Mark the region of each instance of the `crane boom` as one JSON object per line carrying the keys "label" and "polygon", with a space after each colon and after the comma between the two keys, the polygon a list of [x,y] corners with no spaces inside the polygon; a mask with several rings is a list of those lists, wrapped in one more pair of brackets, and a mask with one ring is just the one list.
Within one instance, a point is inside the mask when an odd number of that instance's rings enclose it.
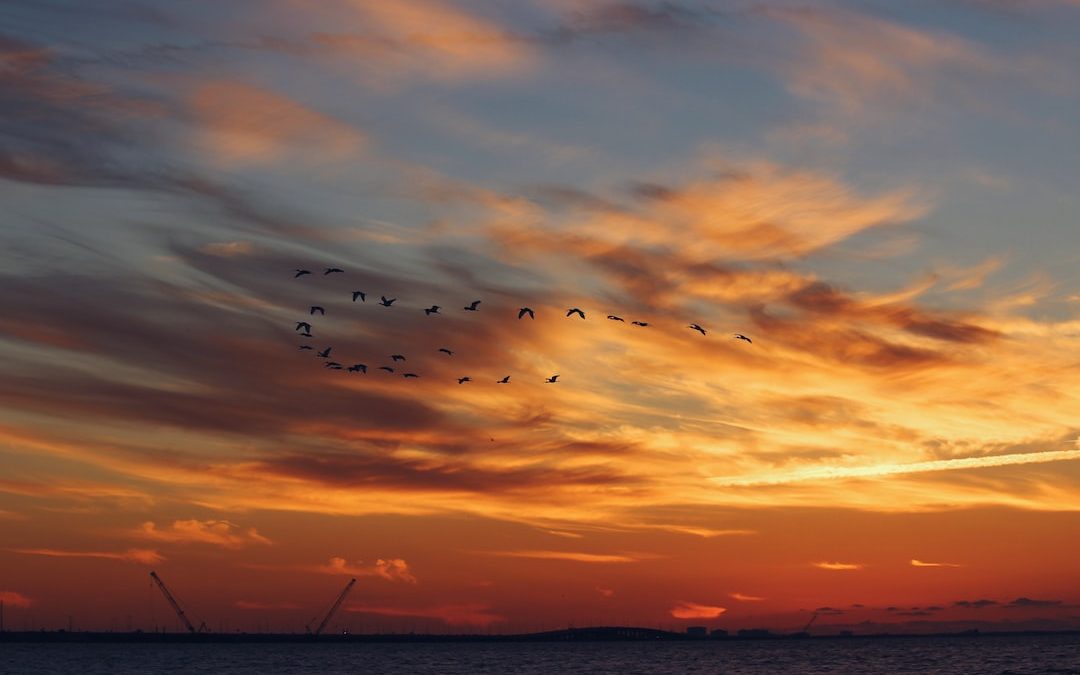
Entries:
{"label": "crane boom", "polygon": [[330,621],[342,604],[356,582],[356,578],[352,578],[338,596],[321,622],[314,632],[315,637],[319,635]]}
{"label": "crane boom", "polygon": [[186,616],[185,612],[171,593],[156,572],[152,571],[149,573],[151,578],[156,584],[179,618],[190,633],[196,633],[205,628],[205,624],[200,625],[200,630],[197,630]]}
{"label": "crane boom", "polygon": [[810,619],[803,629],[804,633],[812,626],[818,617],[818,613],[819,612],[815,611]]}

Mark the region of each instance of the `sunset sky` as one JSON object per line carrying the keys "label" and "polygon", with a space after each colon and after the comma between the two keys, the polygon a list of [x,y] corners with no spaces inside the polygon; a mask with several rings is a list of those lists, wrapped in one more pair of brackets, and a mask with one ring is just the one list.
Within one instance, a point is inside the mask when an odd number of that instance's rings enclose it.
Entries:
{"label": "sunset sky", "polygon": [[[762,0],[702,2],[255,0],[220,2],[9,0],[0,9],[0,585],[7,628],[178,628],[147,572],[156,569],[190,612],[215,630],[302,630],[354,576],[359,580],[333,626],[354,631],[511,632],[600,624],[800,630],[816,613],[815,630],[1080,627],[1080,50],[1080,4],[1074,0]],[[367,374],[332,370],[300,344],[332,348],[334,361],[367,364]],[[299,337],[295,322],[310,321],[314,338]]]}

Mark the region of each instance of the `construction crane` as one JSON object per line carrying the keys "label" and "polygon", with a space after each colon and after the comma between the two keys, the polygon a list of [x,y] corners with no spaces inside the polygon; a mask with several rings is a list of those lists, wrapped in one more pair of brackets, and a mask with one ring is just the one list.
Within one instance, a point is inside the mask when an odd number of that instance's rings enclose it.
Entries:
{"label": "construction crane", "polygon": [[818,617],[818,613],[819,612],[815,611],[810,619],[804,627],[802,632],[807,632],[808,630],[816,620]]}
{"label": "construction crane", "polygon": [[190,633],[196,633],[209,632],[205,622],[200,622],[200,626],[197,629],[186,616],[184,611],[160,577],[153,570],[149,573],[153,582],[157,585],[168,602],[176,613],[178,617]]}
{"label": "construction crane", "polygon": [[338,596],[316,629],[312,632],[310,624],[307,627],[308,632],[316,636],[320,635],[324,629],[338,610],[348,594],[356,582],[356,578],[352,578]]}

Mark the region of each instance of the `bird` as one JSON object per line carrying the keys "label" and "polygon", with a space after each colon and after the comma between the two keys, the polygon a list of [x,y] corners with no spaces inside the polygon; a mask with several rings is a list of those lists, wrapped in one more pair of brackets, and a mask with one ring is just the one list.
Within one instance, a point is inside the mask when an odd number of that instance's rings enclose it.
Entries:
{"label": "bird", "polygon": [[463,308],[465,311],[478,311],[478,306],[482,302],[479,300],[474,300],[467,306]]}
{"label": "bird", "polygon": [[446,354],[449,356],[453,356],[453,351],[447,348],[441,348],[437,350]]}
{"label": "bird", "polygon": [[643,327],[647,327],[649,325],[647,322],[637,321],[631,321],[632,325]]}
{"label": "bird", "polygon": [[518,319],[522,319],[524,315],[528,314],[532,320],[536,318],[534,312],[531,308],[523,307],[519,309],[518,315]]}
{"label": "bird", "polygon": [[471,377],[465,376],[457,379],[459,385],[464,383],[471,382]]}
{"label": "bird", "polygon": [[510,375],[508,375],[497,381],[496,383],[499,383],[504,384],[509,383],[510,379]]}
{"label": "bird", "polygon": [[389,373],[393,373],[394,369],[392,367],[384,366],[380,366],[379,369],[387,371]]}
{"label": "bird", "polygon": [[392,354],[391,357],[393,361],[404,361],[406,360],[405,356],[398,354]]}
{"label": "bird", "polygon": [[304,332],[297,334],[302,337],[312,337],[312,333],[310,332]]}
{"label": "bird", "polygon": [[555,374],[545,380],[546,383],[556,383],[559,376],[558,374]]}
{"label": "bird", "polygon": [[299,331],[302,330],[306,332],[310,332],[312,326],[307,322],[300,321],[296,323],[296,327],[295,329]]}
{"label": "bird", "polygon": [[617,321],[624,322],[624,319],[618,316],[614,315],[607,315],[607,319]]}
{"label": "bird", "polygon": [[324,367],[331,368],[340,368],[341,364],[337,362],[329,361],[324,364]]}
{"label": "bird", "polygon": [[320,358],[328,358],[331,351],[332,347],[328,347],[323,350],[318,352],[317,355]]}
{"label": "bird", "polygon": [[300,345],[298,349],[301,350],[313,350],[313,347],[310,345]]}
{"label": "bird", "polygon": [[354,364],[346,369],[350,372],[360,372],[366,374],[367,370],[367,366],[364,364]]}
{"label": "bird", "polygon": [[357,299],[359,297],[362,302],[366,302],[366,293],[362,291],[352,291],[352,300],[354,303]]}
{"label": "bird", "polygon": [[567,310],[566,316],[568,319],[571,315],[576,314],[582,319],[586,319],[585,314],[581,309],[577,308],[571,308]]}
{"label": "bird", "polygon": [[294,276],[294,279],[304,275],[309,275],[313,273],[309,270],[300,268],[296,268]]}
{"label": "bird", "polygon": [[424,309],[425,314],[429,316],[432,314],[437,314],[441,306],[433,305],[429,308]]}
{"label": "bird", "polygon": [[396,298],[388,299],[384,296],[381,296],[380,303],[382,306],[389,307],[396,301]]}
{"label": "bird", "polygon": [[321,306],[311,306],[309,311],[312,316],[318,311],[320,314],[325,315],[325,309]]}
{"label": "bird", "polygon": [[734,334],[734,338],[736,339],[743,340],[747,342],[752,344],[752,340],[748,337],[742,334]]}
{"label": "bird", "polygon": [[417,374],[413,373],[409,372],[411,373],[404,373],[403,376],[405,378],[417,378],[420,376]]}
{"label": "bird", "polygon": [[688,327],[699,332],[703,335],[706,335],[706,330],[696,323],[692,323]]}
{"label": "bird", "polygon": [[324,275],[328,275],[332,273],[343,273],[344,271],[343,269],[335,267],[329,267],[325,269]]}

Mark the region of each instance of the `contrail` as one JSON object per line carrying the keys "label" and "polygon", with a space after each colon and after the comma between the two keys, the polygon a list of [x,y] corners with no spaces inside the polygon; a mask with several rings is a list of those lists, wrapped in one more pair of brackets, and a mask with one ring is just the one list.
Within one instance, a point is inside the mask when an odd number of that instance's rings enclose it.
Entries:
{"label": "contrail", "polygon": [[830,467],[808,468],[781,474],[763,475],[738,478],[712,477],[712,481],[718,485],[735,487],[742,486],[773,485],[808,481],[853,478],[863,478],[902,474],[942,471],[1076,460],[1080,459],[1080,449],[1072,450],[1051,451],[924,461],[905,464],[895,463],[853,467]]}

